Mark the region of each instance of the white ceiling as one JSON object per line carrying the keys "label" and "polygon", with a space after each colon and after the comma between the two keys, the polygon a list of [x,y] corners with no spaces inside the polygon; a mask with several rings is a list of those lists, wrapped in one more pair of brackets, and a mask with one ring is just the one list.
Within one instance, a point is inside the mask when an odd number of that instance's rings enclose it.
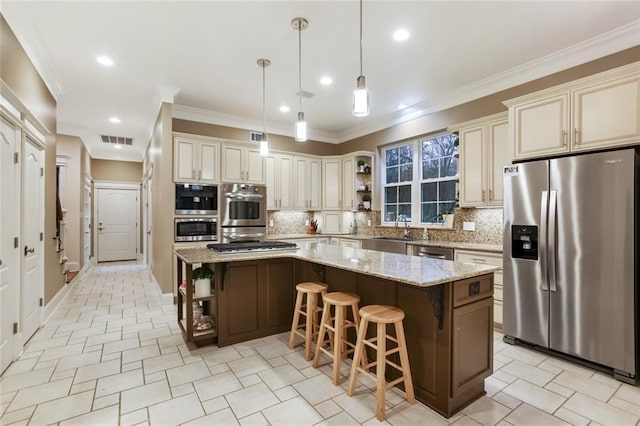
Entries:
{"label": "white ceiling", "polygon": [[[268,57],[273,64],[266,70],[267,132],[291,135],[298,105],[298,34],[291,26],[291,19],[300,16],[309,20],[309,28],[302,32],[302,88],[317,95],[302,102],[312,139],[334,143],[345,141],[433,111],[459,104],[627,48],[640,45],[640,1],[387,1],[365,0],[363,6],[364,71],[371,98],[371,116],[357,119],[351,115],[351,94],[359,74],[358,1],[106,1],[75,2],[2,0],[0,10],[58,100],[58,132],[80,136],[93,157],[141,161],[161,100],[174,100],[174,116],[261,131],[262,125],[262,71],[255,60]],[[100,141],[100,134],[134,137],[134,145],[118,151]],[[400,27],[410,31],[410,38],[402,43],[394,41],[391,34]],[[108,69],[97,64],[96,55],[110,55],[116,64]],[[322,86],[319,81],[324,74],[334,78],[331,86]],[[282,114],[278,109],[281,104],[290,105],[290,113]],[[110,116],[119,116],[121,124],[109,123]],[[396,109],[399,103],[412,105],[401,112]]]}

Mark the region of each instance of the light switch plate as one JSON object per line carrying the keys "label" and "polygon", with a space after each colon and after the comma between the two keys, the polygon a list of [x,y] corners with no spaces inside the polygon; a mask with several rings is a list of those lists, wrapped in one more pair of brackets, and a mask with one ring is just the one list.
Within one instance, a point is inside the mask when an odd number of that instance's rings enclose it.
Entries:
{"label": "light switch plate", "polygon": [[367,221],[367,226],[371,227],[369,226],[371,226],[371,221],[369,218]]}
{"label": "light switch plate", "polygon": [[309,226],[309,219],[306,219],[304,224],[306,225],[304,226]]}
{"label": "light switch plate", "polygon": [[269,220],[269,227],[273,227],[274,226],[274,222],[271,218],[271,220]]}
{"label": "light switch plate", "polygon": [[475,223],[476,222],[465,222],[467,221],[463,222],[463,230],[466,231],[475,231],[476,228]]}

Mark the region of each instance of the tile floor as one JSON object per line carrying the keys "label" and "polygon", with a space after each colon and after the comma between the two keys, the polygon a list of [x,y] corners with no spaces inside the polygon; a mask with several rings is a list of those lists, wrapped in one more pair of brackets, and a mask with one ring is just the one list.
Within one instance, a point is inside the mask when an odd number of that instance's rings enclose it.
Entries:
{"label": "tile floor", "polygon": [[[118,425],[197,425],[376,425],[372,379],[363,378],[356,396],[347,398],[344,388],[331,385],[329,367],[314,368],[304,360],[299,349],[291,351],[286,346],[287,334],[272,336],[225,348],[205,347],[192,351],[186,347],[176,324],[175,307],[161,307],[149,280],[146,267],[132,262],[96,266],[74,285],[67,297],[48,321],[29,342],[22,356],[8,368],[0,380],[0,424]],[[525,349],[503,344],[500,333],[495,333],[495,374],[486,380],[487,395],[448,420],[419,403],[407,405],[400,391],[388,392],[386,425],[449,425],[551,425],[562,424],[585,425],[640,425],[640,388],[623,384],[597,372]]]}

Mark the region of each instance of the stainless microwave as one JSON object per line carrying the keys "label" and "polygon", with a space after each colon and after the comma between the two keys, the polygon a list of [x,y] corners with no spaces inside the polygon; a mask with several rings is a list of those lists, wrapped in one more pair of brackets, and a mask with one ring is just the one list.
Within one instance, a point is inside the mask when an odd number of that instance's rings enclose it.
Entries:
{"label": "stainless microwave", "polygon": [[175,183],[175,215],[217,215],[218,211],[218,185],[208,185],[181,183]]}
{"label": "stainless microwave", "polygon": [[174,218],[174,239],[177,242],[192,241],[218,241],[217,224],[217,218],[201,218],[189,217],[187,218]]}

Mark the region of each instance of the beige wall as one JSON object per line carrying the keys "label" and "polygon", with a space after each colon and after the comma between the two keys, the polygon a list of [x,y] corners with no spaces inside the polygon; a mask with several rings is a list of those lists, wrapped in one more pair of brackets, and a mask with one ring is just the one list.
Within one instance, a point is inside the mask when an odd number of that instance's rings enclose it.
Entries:
{"label": "beige wall", "polygon": [[95,181],[109,181],[132,182],[138,183],[142,181],[142,174],[143,166],[142,162],[135,162],[111,160],[91,159],[91,175]]}
{"label": "beige wall", "polygon": [[378,146],[422,135],[441,131],[455,124],[508,110],[503,101],[591,75],[634,62],[640,61],[640,45],[609,56],[539,79],[445,110],[438,112],[340,144],[338,148],[339,153],[343,154],[359,150],[374,150]]}
{"label": "beige wall", "polygon": [[[56,152],[56,111],[57,103],[28,57],[4,18],[0,14],[0,77],[10,89],[12,93],[25,107],[22,112],[28,115],[32,115],[48,129],[50,135],[46,137],[45,162],[45,221],[44,238],[45,280],[44,299],[46,304],[63,286],[64,281],[56,250],[55,236],[56,232],[56,203],[55,192]],[[8,98],[10,94],[2,93]]]}
{"label": "beige wall", "polygon": [[[173,118],[173,131],[197,135],[209,136],[237,141],[249,141],[249,130],[196,122]],[[335,144],[312,141],[308,141],[303,143],[297,142],[291,137],[274,134],[268,134],[270,149],[317,155],[334,155],[338,152]]]}
{"label": "beige wall", "polygon": [[152,187],[151,185],[152,197],[151,203],[152,215],[152,273],[164,294],[174,293],[173,272],[172,266],[173,262],[172,247],[174,242],[173,227],[173,216],[175,208],[175,194],[173,188],[173,164],[171,104],[162,103],[153,129],[153,133],[145,157],[145,173],[151,170]]}

